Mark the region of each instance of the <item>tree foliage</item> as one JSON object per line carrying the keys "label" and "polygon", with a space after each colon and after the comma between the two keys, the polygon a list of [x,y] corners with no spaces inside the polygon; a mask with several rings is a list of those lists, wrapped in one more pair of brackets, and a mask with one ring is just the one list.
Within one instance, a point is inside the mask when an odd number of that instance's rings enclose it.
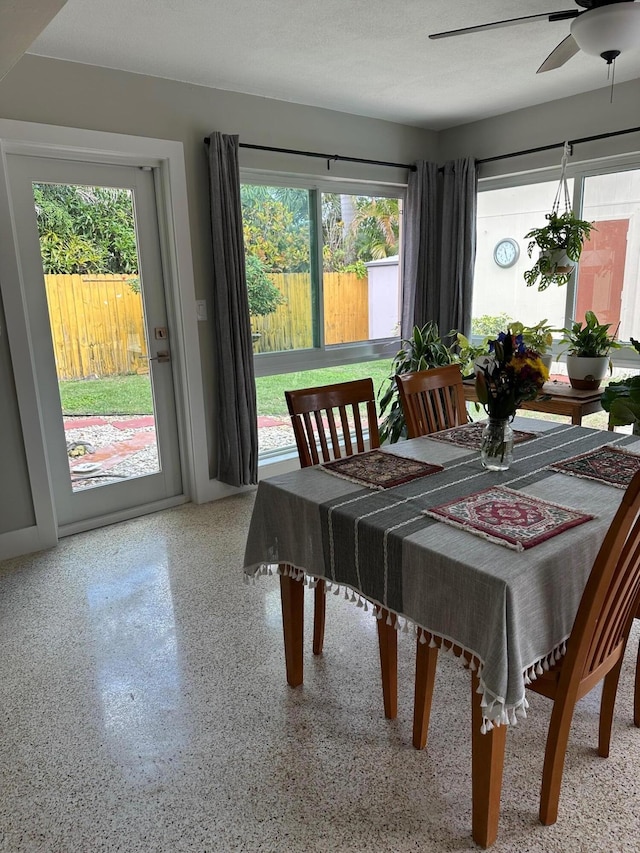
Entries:
{"label": "tree foliage", "polygon": [[117,274],[138,274],[138,260],[132,198],[129,190],[113,188],[50,184],[34,184],[34,197],[44,271],[48,274],[84,274],[88,273]]}
{"label": "tree foliage", "polygon": [[241,192],[244,239],[247,254],[257,256],[268,273],[308,272],[310,259],[309,252],[309,215],[307,191],[288,188],[242,185]]}
{"label": "tree foliage", "polygon": [[347,196],[324,192],[322,197],[323,253],[323,270],[338,272],[361,268],[367,262],[397,255],[399,248],[399,201],[395,198],[360,196]]}
{"label": "tree foliage", "polygon": [[257,256],[248,254],[246,258],[246,274],[250,316],[265,316],[275,311],[278,306],[286,301],[283,295],[268,277],[264,265]]}

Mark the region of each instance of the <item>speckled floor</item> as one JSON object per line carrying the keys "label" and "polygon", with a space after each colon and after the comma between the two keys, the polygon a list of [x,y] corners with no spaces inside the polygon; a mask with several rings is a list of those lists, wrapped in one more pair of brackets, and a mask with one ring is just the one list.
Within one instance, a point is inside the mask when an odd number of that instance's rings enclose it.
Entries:
{"label": "speckled floor", "polygon": [[[419,753],[410,746],[414,649],[412,637],[400,635],[400,714],[395,722],[383,717],[374,619],[344,600],[329,596],[325,654],[315,660],[308,649],[304,687],[292,691],[284,681],[278,579],[262,577],[254,587],[242,584],[241,563],[253,496],[246,495],[203,506],[185,506],[63,540],[55,550],[0,564],[0,850],[56,853],[222,851],[292,851],[298,853],[461,851],[476,848],[470,837],[469,675],[452,659],[441,658],[427,752]],[[635,627],[620,687],[610,759],[599,759],[594,751],[597,729],[597,696],[589,696],[577,706],[557,825],[543,828],[537,821],[537,801],[549,703],[533,693],[529,718],[508,733],[500,831],[494,853],[580,853],[640,850],[640,731],[632,726],[633,663],[640,633]]]}

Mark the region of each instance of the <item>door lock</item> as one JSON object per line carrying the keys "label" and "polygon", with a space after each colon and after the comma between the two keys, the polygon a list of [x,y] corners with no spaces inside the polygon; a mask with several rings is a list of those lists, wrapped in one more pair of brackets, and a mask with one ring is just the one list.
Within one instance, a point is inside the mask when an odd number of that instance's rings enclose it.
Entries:
{"label": "door lock", "polygon": [[170,362],[170,355],[169,351],[158,351],[156,355],[147,359],[150,361],[156,361],[160,363]]}

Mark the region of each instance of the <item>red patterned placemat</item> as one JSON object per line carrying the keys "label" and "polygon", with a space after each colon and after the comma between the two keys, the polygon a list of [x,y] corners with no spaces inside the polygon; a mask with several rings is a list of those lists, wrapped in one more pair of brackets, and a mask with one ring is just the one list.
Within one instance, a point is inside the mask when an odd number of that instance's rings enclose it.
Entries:
{"label": "red patterned placemat", "polygon": [[520,551],[531,548],[564,531],[590,520],[594,517],[505,487],[492,487],[423,511],[425,514],[501,545]]}
{"label": "red patterned placemat", "polygon": [[604,446],[548,466],[551,469],[574,476],[599,481],[618,488],[624,489],[628,486],[636,472],[640,470],[640,455],[625,449],[609,445]]}
{"label": "red patterned placemat", "polygon": [[421,477],[443,470],[442,466],[428,463],[388,453],[384,453],[379,450],[374,450],[325,463],[321,467],[335,475],[370,488],[379,489],[391,488]]}
{"label": "red patterned placemat", "polygon": [[[459,446],[479,450],[481,446],[482,434],[485,426],[485,422],[474,422],[451,428],[435,433],[430,434],[426,437],[452,443]],[[513,430],[514,434],[514,444],[530,440],[536,437],[535,433],[518,430]]]}

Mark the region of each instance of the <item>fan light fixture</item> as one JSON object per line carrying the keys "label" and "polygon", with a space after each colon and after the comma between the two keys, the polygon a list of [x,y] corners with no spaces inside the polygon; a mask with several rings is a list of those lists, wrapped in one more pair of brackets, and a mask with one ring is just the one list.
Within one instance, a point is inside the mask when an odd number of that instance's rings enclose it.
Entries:
{"label": "fan light fixture", "polygon": [[571,34],[581,50],[588,54],[602,57],[609,65],[621,53],[640,46],[640,3],[630,2],[619,2],[594,8],[581,14],[572,21],[570,28]]}

